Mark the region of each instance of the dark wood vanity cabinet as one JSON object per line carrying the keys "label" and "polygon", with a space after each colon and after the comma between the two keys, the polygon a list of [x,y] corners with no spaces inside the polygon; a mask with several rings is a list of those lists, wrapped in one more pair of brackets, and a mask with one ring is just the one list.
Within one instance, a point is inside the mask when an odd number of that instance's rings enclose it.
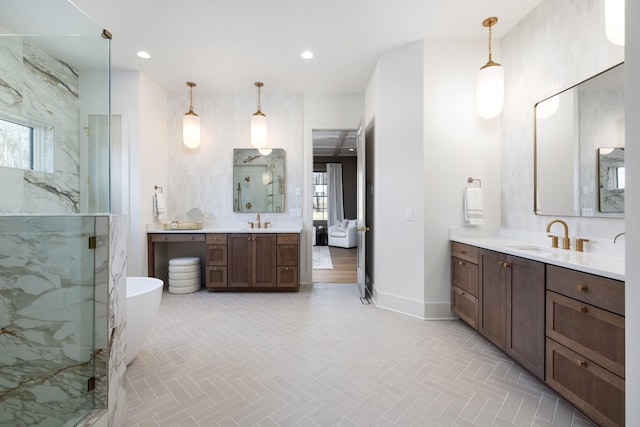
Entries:
{"label": "dark wood vanity cabinet", "polygon": [[479,255],[480,295],[479,330],[483,335],[537,377],[544,381],[545,293],[545,264],[538,262],[480,248]]}
{"label": "dark wood vanity cabinet", "polygon": [[227,234],[219,233],[221,234],[207,234],[206,237],[207,250],[206,267],[206,281],[205,283],[207,288],[218,287],[227,287],[227,263],[228,255]]}
{"label": "dark wood vanity cabinet", "polygon": [[456,242],[452,242],[451,275],[452,280],[451,303],[451,307],[452,311],[468,324],[476,330],[478,327],[478,248]]}
{"label": "dark wood vanity cabinet", "polygon": [[624,306],[624,283],[614,280],[554,266],[547,266],[546,321],[546,382],[573,404],[603,426],[614,426],[625,425],[625,329]]}
{"label": "dark wood vanity cabinet", "polygon": [[277,266],[277,279],[276,283],[278,288],[298,288],[299,284],[298,273],[299,247],[299,234],[287,233],[289,234],[277,234],[277,254],[276,258]]}
{"label": "dark wood vanity cabinet", "polygon": [[268,288],[276,286],[276,235],[263,233],[231,233],[228,238],[229,255],[228,262],[228,288]]}
{"label": "dark wood vanity cabinet", "polygon": [[530,372],[599,424],[605,426],[619,426],[625,424],[625,353],[624,282],[456,242],[452,242],[452,311]]}

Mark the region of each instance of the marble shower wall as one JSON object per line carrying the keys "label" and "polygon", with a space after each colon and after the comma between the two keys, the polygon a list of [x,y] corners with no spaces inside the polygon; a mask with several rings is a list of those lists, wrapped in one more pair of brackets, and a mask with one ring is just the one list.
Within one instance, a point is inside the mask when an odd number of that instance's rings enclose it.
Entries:
{"label": "marble shower wall", "polygon": [[0,199],[0,213],[78,213],[80,200],[79,163],[80,156],[79,137],[79,80],[77,71],[65,63],[46,53],[35,45],[39,37],[2,36],[0,40],[0,73],[2,80],[0,87],[0,117],[21,119],[44,128],[53,141],[50,145],[45,144],[44,161],[46,172],[0,167],[0,181],[3,185],[3,195]]}
{"label": "marble shower wall", "polygon": [[[88,248],[88,238],[96,232],[96,218],[92,216],[6,216],[0,218],[0,376],[0,425],[63,425],[69,418],[82,417],[94,407],[94,391],[88,391],[88,380],[94,376],[94,356],[100,362],[97,371],[99,375],[97,387],[104,395],[106,366],[99,347],[94,353],[94,299],[97,313],[104,318],[107,311],[104,296],[95,295],[94,291],[105,287],[94,287],[94,277],[103,277],[107,251],[97,252]],[[105,407],[107,400],[99,396],[95,405]],[[103,224],[101,240],[105,239],[106,228]]]}
{"label": "marble shower wall", "polygon": [[[607,40],[604,28],[604,0],[544,0],[501,40],[501,56],[496,60],[503,65],[505,72],[505,105],[502,117],[501,179],[502,183],[502,226],[508,228],[542,232],[551,216],[535,216],[533,208],[534,171],[533,166],[534,135],[533,120],[535,103],[624,61],[624,48],[614,45]],[[624,219],[566,217],[572,235],[579,234],[583,237],[612,237],[624,228]]]}

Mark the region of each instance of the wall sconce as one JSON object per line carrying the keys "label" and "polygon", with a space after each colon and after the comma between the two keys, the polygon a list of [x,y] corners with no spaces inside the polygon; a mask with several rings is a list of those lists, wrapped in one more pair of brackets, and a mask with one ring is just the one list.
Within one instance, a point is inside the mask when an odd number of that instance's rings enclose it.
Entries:
{"label": "wall sconce", "polygon": [[190,90],[190,105],[189,110],[183,117],[183,142],[186,147],[192,149],[199,147],[200,143],[200,120],[197,114],[193,111],[192,100],[192,89],[197,85],[191,81],[186,83]]}
{"label": "wall sconce", "polygon": [[614,45],[625,46],[625,0],[605,0],[605,4],[604,8],[605,14],[605,32],[607,37]]}
{"label": "wall sconce", "polygon": [[491,17],[484,20],[482,25],[489,28],[488,61],[478,72],[477,79],[477,92],[476,103],[477,111],[480,117],[488,119],[495,117],[500,114],[503,108],[504,100],[504,72],[500,64],[493,61],[491,44],[492,26],[496,24],[498,20],[496,17]]}
{"label": "wall sconce", "polygon": [[260,97],[260,89],[265,85],[261,82],[256,82],[255,84],[258,88],[258,104],[257,111],[252,115],[251,120],[251,142],[252,146],[258,149],[264,149],[267,144],[267,122],[265,114],[261,112]]}

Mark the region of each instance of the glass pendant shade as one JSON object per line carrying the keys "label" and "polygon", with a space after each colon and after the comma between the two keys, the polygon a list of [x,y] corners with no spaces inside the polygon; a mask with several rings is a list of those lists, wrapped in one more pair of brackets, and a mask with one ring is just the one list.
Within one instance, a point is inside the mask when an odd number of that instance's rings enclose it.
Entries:
{"label": "glass pendant shade", "polygon": [[497,63],[492,60],[492,47],[491,43],[492,37],[492,26],[498,22],[498,17],[491,17],[484,20],[482,25],[488,29],[488,62],[478,71],[477,80],[476,107],[479,116],[486,119],[494,118],[500,114],[503,108],[504,100],[504,72],[502,67]]}
{"label": "glass pendant shade", "polygon": [[625,46],[625,0],[605,0],[605,32],[607,37],[614,45]]}
{"label": "glass pendant shade", "polygon": [[192,149],[199,147],[200,143],[200,120],[196,113],[186,113],[183,117],[183,142],[186,147]]}
{"label": "glass pendant shade", "polygon": [[487,119],[493,118],[499,115],[503,109],[504,101],[504,72],[502,67],[498,63],[493,65],[487,64],[479,70],[477,77],[477,91],[476,102],[477,112],[480,117]]}
{"label": "glass pendant shade", "polygon": [[199,147],[200,143],[200,120],[197,114],[193,111],[192,98],[192,91],[196,84],[192,82],[188,82],[186,83],[190,90],[190,103],[189,110],[183,117],[183,143],[187,148],[192,149]]}
{"label": "glass pendant shade", "polygon": [[257,149],[264,149],[267,145],[267,122],[265,114],[261,111],[260,98],[260,89],[265,85],[261,82],[256,82],[255,85],[258,89],[258,104],[257,111],[251,116],[251,145]]}
{"label": "glass pendant shade", "polygon": [[261,149],[265,148],[267,144],[267,123],[266,116],[261,113],[255,113],[251,118],[251,142],[252,146],[256,148]]}

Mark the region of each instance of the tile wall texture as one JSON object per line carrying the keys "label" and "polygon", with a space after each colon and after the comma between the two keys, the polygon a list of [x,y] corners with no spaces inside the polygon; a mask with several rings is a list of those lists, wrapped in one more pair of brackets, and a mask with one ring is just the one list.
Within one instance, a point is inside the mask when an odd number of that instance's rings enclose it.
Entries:
{"label": "tile wall texture", "polygon": [[[505,106],[502,116],[501,180],[502,184],[502,227],[534,231],[543,231],[551,216],[536,216],[533,212],[534,164],[534,104],[558,92],[574,85],[623,61],[624,57],[624,48],[614,45],[607,40],[604,27],[604,0],[577,1],[573,0],[544,0],[501,40],[501,56],[495,60],[503,65],[505,73]],[[566,217],[572,235],[609,238],[624,229],[624,219]]]}

